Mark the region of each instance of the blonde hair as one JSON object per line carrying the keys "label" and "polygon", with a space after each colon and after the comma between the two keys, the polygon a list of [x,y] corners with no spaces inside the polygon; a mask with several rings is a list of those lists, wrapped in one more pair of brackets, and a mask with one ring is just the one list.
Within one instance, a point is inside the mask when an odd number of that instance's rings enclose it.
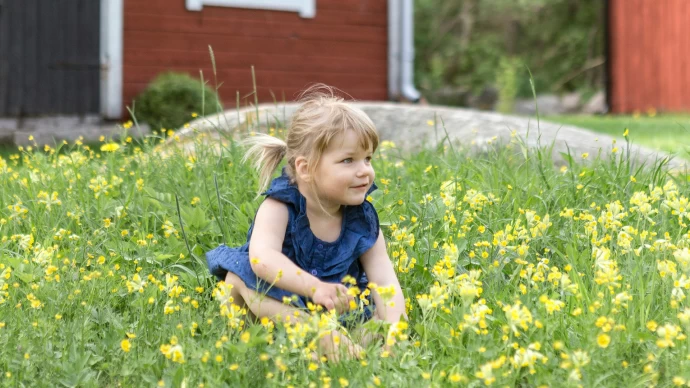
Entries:
{"label": "blonde hair", "polygon": [[258,134],[243,141],[249,147],[242,161],[252,160],[254,166],[259,172],[259,194],[265,191],[271,181],[271,177],[283,158],[287,158],[286,173],[294,184],[296,176],[295,169],[295,161],[298,156],[304,156],[308,161],[309,174],[314,173],[322,155],[332,139],[338,135],[350,130],[354,131],[360,140],[360,145],[365,149],[377,150],[379,140],[374,122],[360,109],[348,104],[346,100],[336,94],[337,89],[323,84],[316,84],[302,92],[298,100],[301,104],[293,115],[285,141],[266,134]]}

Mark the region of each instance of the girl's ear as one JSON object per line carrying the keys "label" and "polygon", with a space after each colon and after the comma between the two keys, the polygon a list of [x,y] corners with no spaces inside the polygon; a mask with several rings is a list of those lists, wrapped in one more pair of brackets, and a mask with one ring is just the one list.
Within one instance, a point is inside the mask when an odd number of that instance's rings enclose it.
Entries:
{"label": "girl's ear", "polygon": [[308,166],[308,162],[306,158],[302,156],[298,156],[295,160],[295,171],[300,180],[304,182],[311,182],[311,176],[309,172]]}

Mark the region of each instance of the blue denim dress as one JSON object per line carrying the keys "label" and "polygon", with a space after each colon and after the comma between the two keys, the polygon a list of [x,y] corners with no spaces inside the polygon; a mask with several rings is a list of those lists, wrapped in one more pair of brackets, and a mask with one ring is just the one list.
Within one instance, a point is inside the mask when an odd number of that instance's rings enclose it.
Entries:
{"label": "blue denim dress", "polygon": [[[312,233],[306,213],[306,198],[302,195],[283,170],[282,175],[273,180],[269,188],[263,195],[287,204],[289,217],[281,252],[299,267],[325,282],[338,283],[348,274],[355,279],[360,290],[365,290],[368,280],[359,261],[360,256],[373,247],[379,236],[379,222],[377,212],[371,203],[365,200],[360,206],[343,206],[343,221],[340,235],[336,241],[326,242],[319,239]],[[224,280],[228,271],[242,279],[247,287],[280,301],[291,297],[294,307],[305,308],[310,298],[293,294],[270,284],[257,277],[250,266],[249,247],[253,226],[253,222],[249,229],[246,243],[240,247],[229,247],[223,244],[205,254],[210,272],[220,280]],[[341,316],[340,322],[347,326],[372,318],[374,307],[369,296],[369,304],[367,308],[355,310]],[[366,195],[377,189],[373,183]]]}

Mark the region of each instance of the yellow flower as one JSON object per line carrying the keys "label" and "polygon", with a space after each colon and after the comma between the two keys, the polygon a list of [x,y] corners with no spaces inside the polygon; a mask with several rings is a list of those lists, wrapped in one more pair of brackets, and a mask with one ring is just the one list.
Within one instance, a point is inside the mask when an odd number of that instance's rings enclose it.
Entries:
{"label": "yellow flower", "polygon": [[120,344],[123,351],[125,352],[129,352],[131,349],[131,344],[129,340],[127,339],[123,339]]}
{"label": "yellow flower", "polygon": [[606,334],[601,333],[597,338],[597,345],[602,348],[607,348],[610,343],[610,337]]}
{"label": "yellow flower", "polygon": [[103,152],[113,152],[117,151],[120,147],[119,144],[115,143],[108,143],[103,145],[102,145],[100,149]]}

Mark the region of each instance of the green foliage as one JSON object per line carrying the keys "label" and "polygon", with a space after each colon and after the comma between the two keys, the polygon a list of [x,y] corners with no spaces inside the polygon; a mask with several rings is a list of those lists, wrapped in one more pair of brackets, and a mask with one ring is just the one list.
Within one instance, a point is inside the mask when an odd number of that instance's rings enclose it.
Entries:
{"label": "green foliage", "polygon": [[516,75],[520,66],[520,61],[512,58],[504,58],[501,61],[496,77],[496,84],[498,91],[498,97],[497,110],[502,113],[510,113],[513,111],[515,100],[517,93],[517,79]]}
{"label": "green foliage", "polygon": [[176,129],[188,122],[192,113],[205,114],[218,111],[219,105],[219,100],[215,91],[206,85],[202,85],[200,81],[184,73],[169,72],[158,75],[151,83],[138,97],[135,104],[135,115],[138,120],[149,124],[152,129]]}
{"label": "green foliage", "polygon": [[[422,90],[432,91],[444,86],[466,88],[477,93],[487,86],[493,86],[496,79],[496,70],[508,57],[519,60],[532,71],[537,91],[562,92],[585,89],[597,89],[603,87],[604,26],[603,2],[595,0],[415,0],[415,63],[416,79]],[[517,96],[526,97],[531,95],[526,67],[518,67],[516,75],[517,83]]]}

